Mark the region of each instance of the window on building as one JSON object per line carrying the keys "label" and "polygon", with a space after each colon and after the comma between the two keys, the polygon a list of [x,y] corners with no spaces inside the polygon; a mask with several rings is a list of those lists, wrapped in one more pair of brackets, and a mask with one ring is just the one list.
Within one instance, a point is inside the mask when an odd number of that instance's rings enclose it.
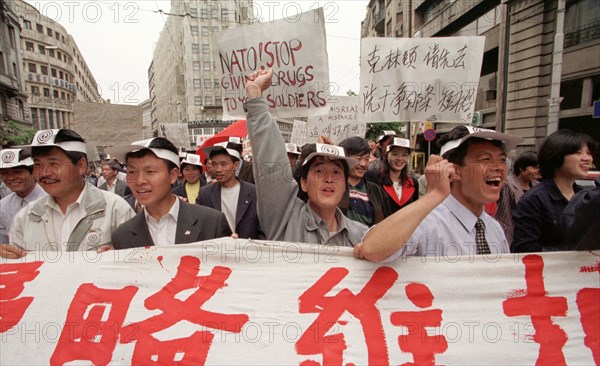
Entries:
{"label": "window on building", "polygon": [[4,56],[4,53],[0,51],[0,72],[2,73],[6,73],[6,68]]}
{"label": "window on building", "polygon": [[583,78],[578,80],[573,80],[565,81],[561,82],[560,95],[563,99],[560,105],[560,110],[577,109],[581,107],[581,102],[583,86]]}
{"label": "window on building", "polygon": [[207,26],[202,26],[202,36],[208,36],[209,34],[209,27]]}
{"label": "window on building", "polygon": [[31,111],[31,115],[32,121],[34,125],[35,126],[39,128],[43,127],[41,126],[39,126],[39,119],[38,112],[37,108],[31,108],[30,111]]}
{"label": "window on building", "polygon": [[62,61],[62,53],[60,51],[56,51],[57,55],[57,58]]}
{"label": "window on building", "polygon": [[54,89],[53,94],[54,98],[57,99],[59,98],[59,91],[55,90]]}
{"label": "window on building", "polygon": [[200,96],[195,96],[194,99],[194,105],[197,106],[201,106],[202,104],[202,97]]}
{"label": "window on building", "polygon": [[32,30],[32,25],[31,21],[27,20],[23,20],[23,25],[25,29]]}
{"label": "window on building", "polygon": [[37,32],[42,33],[44,33],[44,30],[43,25],[39,24],[36,24],[36,28]]}
{"label": "window on building", "polygon": [[26,46],[26,50],[30,52],[34,52],[34,44],[31,42],[25,42]]}
{"label": "window on building", "polygon": [[219,79],[214,79],[214,86],[215,90],[219,90],[220,86]]}
{"label": "window on building", "polygon": [[199,15],[198,14],[197,8],[193,7],[191,7],[190,10],[190,15],[195,18]]}
{"label": "window on building", "polygon": [[54,49],[49,49],[48,52],[49,56],[54,58],[55,56],[55,54]]}
{"label": "window on building", "polygon": [[205,61],[203,64],[203,67],[204,71],[209,71],[211,70],[211,66],[210,62]]}
{"label": "window on building", "polygon": [[51,37],[53,36],[53,32],[51,28],[47,28],[47,35]]}
{"label": "window on building", "polygon": [[50,97],[50,89],[48,88],[43,88],[43,93],[44,97]]}
{"label": "window on building", "polygon": [[64,80],[64,75],[63,71],[59,71],[59,78]]}
{"label": "window on building", "polygon": [[204,79],[204,84],[206,92],[207,91],[212,91],[213,89],[213,84],[211,79]]}
{"label": "window on building", "polygon": [[42,45],[38,45],[38,49],[39,53],[45,55],[46,53],[46,51],[45,46]]}
{"label": "window on building", "polygon": [[209,106],[213,105],[213,100],[212,96],[205,96],[205,105]]}
{"label": "window on building", "polygon": [[191,34],[194,36],[198,36],[199,34],[199,30],[198,26],[191,26]]}
{"label": "window on building", "polygon": [[222,99],[221,95],[216,95],[215,97],[215,101],[214,105],[219,106],[223,105],[222,104]]}
{"label": "window on building", "polygon": [[45,75],[48,75],[48,70],[47,66],[43,65],[40,65],[40,72]]}
{"label": "window on building", "polygon": [[61,34],[57,32],[55,32],[55,38],[60,41],[61,37]]}
{"label": "window on building", "polygon": [[192,53],[197,54],[199,53],[199,44],[194,43],[193,45],[192,43]]}
{"label": "window on building", "polygon": [[8,29],[8,33],[10,45],[10,48],[15,49],[16,45],[15,30],[16,29],[12,26],[8,26],[7,29]]}
{"label": "window on building", "polygon": [[595,40],[597,40],[600,33],[600,9],[597,0],[582,0],[578,1],[571,1],[567,2],[566,8],[564,28],[564,46],[569,47]]}
{"label": "window on building", "polygon": [[194,79],[193,82],[194,84],[194,88],[201,88],[201,79]]}
{"label": "window on building", "polygon": [[31,86],[31,91],[32,95],[40,95],[39,87],[37,86]]}
{"label": "window on building", "polygon": [[203,8],[202,10],[201,8],[201,20],[207,20],[208,18],[208,16],[207,9]]}
{"label": "window on building", "polygon": [[214,33],[219,32],[219,27],[217,26],[213,26],[212,28],[212,32]]}
{"label": "window on building", "polygon": [[205,54],[209,54],[210,52],[210,48],[209,44],[203,44],[202,47],[202,53]]}
{"label": "window on building", "polygon": [[52,77],[56,78],[57,76],[57,70],[53,68],[51,68],[51,73]]}
{"label": "window on building", "polygon": [[200,61],[193,61],[193,70],[196,71],[200,71],[201,68],[200,64],[201,65]]}
{"label": "window on building", "polygon": [[37,65],[34,63],[28,63],[28,71],[33,73],[37,73]]}
{"label": "window on building", "polygon": [[61,94],[61,99],[64,100],[65,98],[65,93],[61,91],[60,96]]}

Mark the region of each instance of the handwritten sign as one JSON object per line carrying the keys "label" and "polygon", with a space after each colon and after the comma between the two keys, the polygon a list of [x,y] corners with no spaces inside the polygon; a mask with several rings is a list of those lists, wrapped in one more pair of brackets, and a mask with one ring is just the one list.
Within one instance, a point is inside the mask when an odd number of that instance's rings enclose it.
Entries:
{"label": "handwritten sign", "polygon": [[246,100],[245,88],[246,84],[246,76],[257,70],[273,68],[274,73],[272,85],[263,95],[271,110],[272,115],[280,117],[303,117],[326,113],[326,98],[329,93],[329,75],[323,9],[319,9],[299,14],[296,18],[278,20],[271,23],[257,24],[234,28],[213,35],[217,67],[221,74],[221,83],[223,104],[223,119],[235,119],[245,116],[243,104]]}
{"label": "handwritten sign", "polygon": [[294,120],[294,122],[290,140],[290,142],[296,144],[300,148],[306,143],[307,123],[306,121],[298,120]]}
{"label": "handwritten sign", "polygon": [[363,114],[359,96],[332,96],[328,98],[327,104],[329,107],[329,114],[325,116],[308,117],[307,142],[312,143],[316,142],[320,136],[326,136],[330,138],[335,145],[348,137],[355,136],[364,137],[366,133],[366,123],[362,122],[362,116]]}
{"label": "handwritten sign", "polygon": [[166,138],[173,143],[176,147],[185,149],[190,148],[189,130],[186,123],[167,123],[163,124],[159,124],[159,136]]}
{"label": "handwritten sign", "polygon": [[366,122],[428,121],[470,123],[475,105],[482,62],[485,37],[445,37],[441,38],[363,38],[361,48],[361,101],[365,113],[364,118]]}
{"label": "handwritten sign", "polygon": [[261,364],[337,364],[384,365],[414,363],[453,365],[501,364],[506,365],[598,365],[600,361],[600,314],[599,252],[571,252],[493,256],[406,258],[385,265],[352,259],[352,248],[316,245],[235,240],[229,238],[190,245],[143,248],[99,254],[88,252],[30,252],[24,261],[0,260],[0,337],[2,341],[1,365],[124,364]]}

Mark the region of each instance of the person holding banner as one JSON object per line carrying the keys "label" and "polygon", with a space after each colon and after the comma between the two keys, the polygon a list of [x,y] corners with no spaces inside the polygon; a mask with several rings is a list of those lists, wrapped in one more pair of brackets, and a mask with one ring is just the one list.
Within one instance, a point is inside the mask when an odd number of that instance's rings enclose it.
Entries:
{"label": "person holding banner", "polygon": [[138,203],[144,206],[143,212],[121,225],[113,232],[112,241],[114,249],[123,249],[148,246],[162,246],[197,242],[231,235],[231,231],[225,217],[221,212],[205,207],[184,202],[177,198],[171,191],[171,185],[177,180],[180,162],[177,149],[170,141],[165,138],[158,137],[134,142],[130,145],[118,146],[106,150],[119,159],[126,162],[127,168],[127,181]]}
{"label": "person holding banner", "polygon": [[10,245],[2,244],[0,248],[0,256],[8,258],[19,258],[25,256],[28,251],[84,251],[90,250],[103,251],[110,248],[112,233],[119,225],[134,216],[134,212],[124,199],[116,195],[92,186],[83,179],[87,166],[87,151],[85,142],[77,132],[68,129],[38,130],[33,139],[32,144],[22,147],[26,152],[30,151],[34,162],[34,174],[40,185],[48,194],[25,207],[16,215],[10,233]]}
{"label": "person holding banner", "polygon": [[509,247],[502,228],[499,223],[484,211],[484,204],[497,201],[507,175],[506,154],[524,140],[520,138],[490,130],[463,126],[459,126],[439,139],[442,157],[431,155],[425,172],[428,183],[428,193],[422,198],[400,210],[372,229],[365,238],[363,244],[355,248],[355,257],[376,261],[391,261],[405,255],[430,256],[447,256],[509,253]]}
{"label": "person holding banner", "polygon": [[248,99],[246,103],[248,131],[253,148],[254,161],[262,170],[256,177],[256,188],[259,199],[257,210],[260,222],[268,240],[326,244],[352,247],[361,241],[368,227],[345,217],[338,206],[346,190],[350,159],[346,157],[342,147],[325,144],[310,144],[311,151],[301,163],[300,188],[308,194],[307,204],[296,196],[300,186],[293,178],[283,138],[274,119],[270,114],[266,103],[261,94],[270,87],[273,75],[273,70],[261,70],[247,76],[246,92]]}

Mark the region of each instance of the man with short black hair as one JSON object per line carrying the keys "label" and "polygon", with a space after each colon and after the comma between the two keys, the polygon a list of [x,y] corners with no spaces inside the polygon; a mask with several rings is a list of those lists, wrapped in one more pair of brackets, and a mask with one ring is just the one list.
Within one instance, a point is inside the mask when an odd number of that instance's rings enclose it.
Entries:
{"label": "man with short black hair", "polygon": [[0,200],[0,243],[9,243],[9,232],[16,214],[30,203],[43,196],[46,195],[45,191],[37,184],[33,172],[33,161],[30,156],[21,149],[5,149],[0,152],[0,176],[2,179],[13,192]]}
{"label": "man with short black hair", "polygon": [[179,173],[179,159],[177,148],[168,140],[160,137],[134,142],[130,145],[119,146],[107,149],[112,155],[126,162],[127,168],[127,181],[138,203],[143,205],[143,212],[124,223],[112,234],[114,249],[123,249],[156,245],[163,246],[197,242],[231,235],[231,231],[224,215],[216,210],[187,203],[180,200],[171,192],[171,186],[176,180]]}
{"label": "man with short black hair", "polygon": [[26,251],[42,250],[61,251],[80,251],[91,250],[102,251],[110,248],[112,232],[122,223],[133,217],[134,212],[124,200],[120,197],[92,186],[83,179],[87,166],[86,146],[84,140],[74,131],[66,129],[37,131],[33,139],[32,144],[22,147],[26,151],[30,151],[34,162],[34,174],[40,185],[48,194],[30,204],[16,215],[10,233],[10,245],[0,245],[0,256],[11,258],[18,258],[26,255]]}
{"label": "man with short black hair", "polygon": [[124,197],[132,193],[125,182],[117,178],[120,168],[119,163],[113,159],[106,159],[102,164],[102,175],[106,181],[97,188],[113,193],[114,193],[122,197]]}
{"label": "man with short black hair", "polygon": [[445,160],[432,154],[426,170],[429,192],[422,198],[400,210],[378,225],[366,235],[364,242],[355,252],[355,256],[375,261],[392,260],[405,255],[432,256],[447,256],[508,253],[509,247],[500,224],[484,211],[484,204],[497,201],[507,175],[506,154],[520,143],[523,139],[494,131],[463,126],[458,126],[440,139],[441,155]]}
{"label": "man with short black hair", "polygon": [[236,177],[235,173],[239,166],[241,158],[238,151],[227,147],[227,143],[222,143],[204,149],[211,159],[217,184],[210,185],[202,188],[195,203],[218,210],[224,213],[230,226],[235,234],[240,238],[265,239],[265,234],[261,231],[256,208],[257,202],[255,186]]}

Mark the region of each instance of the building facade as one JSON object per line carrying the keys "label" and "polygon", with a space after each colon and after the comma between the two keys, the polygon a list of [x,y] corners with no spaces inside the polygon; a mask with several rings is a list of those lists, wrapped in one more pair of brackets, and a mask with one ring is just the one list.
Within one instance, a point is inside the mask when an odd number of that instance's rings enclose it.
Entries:
{"label": "building facade", "polygon": [[25,79],[22,67],[23,61],[21,48],[20,19],[16,12],[14,3],[9,1],[2,1],[0,4],[0,122],[4,123],[12,121],[23,127],[31,129],[32,125],[25,86]]}
{"label": "building facade", "polygon": [[70,128],[73,121],[74,102],[79,101],[99,103],[103,102],[95,80],[73,38],[62,25],[43,15],[32,5],[20,0],[14,0],[15,9],[21,23],[22,70],[24,71],[26,91],[29,103],[29,111],[34,128],[40,129],[63,128]]}
{"label": "building facade", "polygon": [[247,24],[252,23],[252,2],[237,0],[211,1],[190,0],[172,0],[170,14],[161,33],[154,52],[152,64],[149,69],[149,85],[152,110],[152,126],[167,123],[187,123],[190,133],[190,143],[195,146],[199,136],[220,131],[223,127],[223,123],[220,119],[222,114],[221,91],[217,66],[213,53],[211,38],[213,33]]}
{"label": "building facade", "polygon": [[[455,0],[372,0],[369,4],[366,17],[362,24],[362,37],[418,37],[485,36],[485,46],[477,100],[475,109],[481,126],[507,132],[526,139],[517,151],[535,150],[541,141],[557,127],[548,127],[552,96],[558,101],[558,92],[552,93],[552,79],[560,84],[560,101],[558,115],[558,128],[568,128],[590,134],[596,141],[600,140],[600,124],[592,119],[592,103],[600,98],[600,2],[593,0],[582,0],[562,1],[565,11],[557,11],[561,0],[492,0],[488,1]],[[435,127],[438,132],[448,131],[452,126],[438,123]],[[558,14],[564,14],[564,27],[557,27]],[[562,57],[562,61],[552,58],[555,53]]]}

